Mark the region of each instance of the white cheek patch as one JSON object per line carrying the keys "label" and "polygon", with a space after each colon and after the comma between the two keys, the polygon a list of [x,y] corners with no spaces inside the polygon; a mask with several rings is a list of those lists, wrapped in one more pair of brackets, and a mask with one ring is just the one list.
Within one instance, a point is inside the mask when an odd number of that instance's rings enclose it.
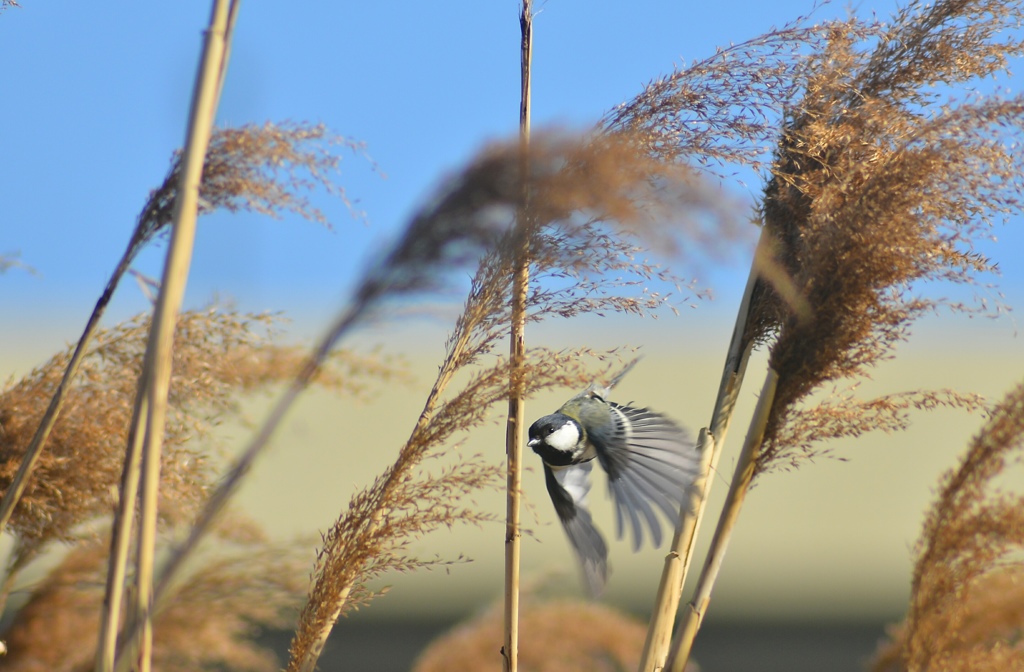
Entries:
{"label": "white cheek patch", "polygon": [[579,432],[575,424],[571,420],[545,438],[545,443],[556,450],[566,452],[570,452],[574,450],[580,438]]}

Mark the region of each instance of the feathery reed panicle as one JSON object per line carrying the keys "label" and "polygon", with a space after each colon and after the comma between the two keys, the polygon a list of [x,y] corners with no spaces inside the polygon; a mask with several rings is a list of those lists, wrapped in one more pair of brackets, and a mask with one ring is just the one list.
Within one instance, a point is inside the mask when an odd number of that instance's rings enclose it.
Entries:
{"label": "feathery reed panicle", "polygon": [[[439,559],[424,560],[407,556],[409,542],[437,528],[458,523],[479,523],[492,518],[460,503],[475,490],[499,486],[502,468],[478,457],[463,460],[438,474],[425,473],[420,466],[428,456],[434,455],[457,435],[483,423],[497,404],[508,399],[511,368],[505,359],[473,375],[462,390],[441,402],[440,397],[451,378],[456,362],[474,360],[494,344],[487,335],[473,340],[457,330],[419,421],[394,463],[371,486],[355,495],[344,513],[326,535],[316,563],[315,582],[292,644],[290,670],[311,670],[336,619],[346,611],[366,602],[373,595],[365,583],[388,571],[405,571],[450,562]],[[578,384],[585,378],[578,354],[530,350],[525,363],[522,382],[525,394],[555,385]],[[460,327],[472,327],[475,311],[467,309]]]}
{"label": "feathery reed panicle", "polygon": [[[917,669],[954,670],[968,669],[989,672],[1019,669],[1024,656],[1020,643],[1024,618],[1024,576],[1019,565],[992,568],[967,583],[969,590],[957,594],[955,636],[944,630],[940,648],[929,651],[929,659],[941,657],[939,662],[929,661],[930,667]],[[906,621],[886,627],[888,639],[880,642],[869,668],[874,672],[906,672],[909,668],[906,659],[908,654],[907,625]],[[949,620],[949,613],[942,616]]]}
{"label": "feathery reed panicle", "polygon": [[[323,127],[298,124],[268,124],[261,127],[249,125],[236,129],[215,130],[207,147],[198,208],[203,214],[221,207],[233,212],[245,210],[274,215],[290,211],[318,221],[325,221],[323,213],[309,205],[303,193],[318,185],[345,198],[344,193],[329,181],[328,174],[337,168],[340,159],[329,152],[328,146],[345,143],[354,149],[359,148],[353,142],[330,135]],[[66,362],[63,377],[54,390],[45,413],[41,415],[34,435],[12,486],[7,488],[0,513],[0,532],[5,527],[27,484],[65,402],[65,396],[71,388],[81,362],[115,291],[137,254],[153,236],[166,230],[171,221],[178,193],[182,154],[179,150],[172,158],[172,166],[162,185],[151,193],[137,221],[128,245],[97,301],[75,349]]]}
{"label": "feathery reed panicle", "polygon": [[[350,139],[334,135],[321,124],[287,122],[281,123],[266,122],[262,125],[253,124],[213,129],[204,160],[199,196],[199,215],[209,214],[221,208],[229,212],[251,212],[278,218],[288,212],[330,227],[326,214],[310,204],[307,194],[319,188],[339,197],[352,209],[344,190],[330,178],[339,169],[341,157],[332,151],[334,147],[343,146],[353,151],[363,152],[363,145]],[[137,254],[154,236],[165,233],[172,220],[177,199],[181,172],[182,149],[173,153],[169,170],[161,185],[151,191],[139,215],[127,248],[96,309],[103,309],[114,288]]]}
{"label": "feathery reed panicle", "polygon": [[865,66],[857,74],[856,88],[864,98],[886,98],[903,103],[926,103],[929,97],[922,88],[940,82],[951,84],[963,83],[1007,70],[1011,58],[1024,54],[1024,40],[1013,37],[1013,29],[1021,26],[1021,8],[1014,3],[1001,0],[946,0],[942,2],[926,3],[915,0],[900,7]]}
{"label": "feathery reed panicle", "polygon": [[[1000,218],[1023,209],[1024,161],[1013,145],[1024,129],[1024,97],[1008,99],[973,97],[936,106],[935,96],[919,90],[926,84],[963,82],[987,75],[1021,52],[1020,42],[990,42],[1001,30],[1022,20],[1024,9],[999,3],[940,2],[926,8],[912,2],[877,37],[877,47],[871,52],[858,47],[859,31],[837,25],[824,51],[811,57],[804,82],[805,97],[790,109],[763,205],[764,226],[778,263],[784,268],[810,310],[806,316],[795,315],[764,283],[756,295],[750,339],[771,342],[770,366],[781,375],[757,470],[814,453],[807,440],[795,446],[782,440],[802,434],[783,430],[792,419],[809,428],[836,409],[795,411],[798,402],[827,382],[855,378],[892,353],[916,317],[943,304],[961,311],[979,310],[983,305],[952,304],[912,295],[917,283],[934,279],[972,284],[979,273],[995,270],[994,264],[973,250],[972,243]],[[942,405],[975,407],[975,399],[944,391]],[[934,393],[904,396],[902,401],[926,408],[937,400]]]}
{"label": "feathery reed panicle", "polygon": [[[728,165],[747,165],[758,169],[767,167],[780,133],[779,121],[785,108],[801,93],[800,79],[806,68],[804,54],[821,50],[838,21],[807,25],[809,17],[800,17],[793,21],[750,40],[717,50],[713,56],[694,62],[648,84],[640,94],[606,114],[599,126],[608,132],[628,132],[647,155],[669,163],[695,163],[717,175]],[[863,35],[870,34],[874,26],[853,23],[848,29]]]}
{"label": "feathery reed panicle", "polygon": [[[494,289],[477,285],[449,343],[447,355],[421,415],[407,443],[401,449],[395,462],[368,488],[354,495],[347,509],[326,535],[317,559],[312,590],[292,643],[290,670],[311,670],[338,616],[372,598],[367,582],[389,571],[405,571],[452,562],[444,559],[419,559],[407,555],[409,543],[435,529],[461,523],[477,524],[493,518],[459,502],[479,489],[500,485],[503,468],[478,456],[460,461],[456,466],[431,474],[420,467],[426,458],[437,453],[458,435],[485,422],[497,404],[508,399],[511,367],[505,359],[474,373],[459,392],[442,401],[441,397],[456,371],[491,351],[499,338],[486,314],[475,301],[485,304],[497,298]],[[520,382],[525,395],[552,386],[579,386],[587,377],[580,353],[563,353],[537,349],[528,351]]]}
{"label": "feathery reed panicle", "polygon": [[[604,269],[611,260],[622,268],[635,266],[630,255],[641,251],[635,241],[648,237],[663,243],[679,241],[677,235],[684,231],[704,247],[712,247],[734,233],[728,209],[721,204],[721,196],[684,166],[673,166],[638,153],[636,139],[628,133],[577,136],[550,132],[535,132],[525,150],[517,141],[488,146],[464,170],[446,181],[432,200],[415,215],[401,241],[366,276],[357,292],[356,304],[373,302],[388,295],[438,287],[439,269],[477,262],[483,250],[491,249],[506,235],[517,209],[528,206],[538,234],[531,237],[530,253],[541,260],[534,262],[542,271],[553,268],[581,275],[588,268]],[[521,176],[522,151],[526,153],[528,170]],[[722,226],[711,232],[710,221]],[[662,226],[671,220],[676,226]]]}
{"label": "feathery reed panicle", "polygon": [[909,415],[912,410],[930,410],[942,407],[963,409],[974,412],[985,410],[984,397],[971,393],[962,393],[947,389],[910,391],[885,395],[869,400],[858,399],[851,389],[841,392],[834,392],[809,409],[795,409],[789,413],[786,424],[778,429],[774,439],[778,445],[787,446],[799,455],[828,454],[828,450],[815,448],[815,444],[846,438],[856,438],[869,431],[895,432],[906,429],[911,421]]}
{"label": "feathery reed panicle", "polygon": [[[285,213],[296,214],[306,219],[329,225],[326,215],[310,203],[305,195],[319,188],[339,197],[351,208],[344,191],[333,179],[342,158],[332,150],[340,145],[358,153],[363,151],[363,145],[350,139],[334,135],[321,124],[267,122],[261,125],[253,124],[215,129],[212,133],[203,168],[199,207],[200,215],[220,209],[230,212],[249,211],[278,218]],[[172,158],[171,167],[161,186],[152,191],[140,216],[134,239],[140,245],[168,226],[173,214],[181,168],[181,152],[177,151]]]}
{"label": "feathery reed panicle", "polygon": [[1009,469],[1019,469],[1024,448],[1024,384],[1018,384],[990,413],[988,421],[972,441],[959,466],[942,477],[938,497],[926,517],[916,554],[908,613],[903,624],[892,632],[894,642],[880,652],[875,662],[876,670],[1017,670],[1024,662],[1021,612],[1024,595],[1024,493],[1003,491],[996,480]]}
{"label": "feathery reed panicle", "polygon": [[[288,608],[295,606],[303,590],[302,569],[295,552],[270,546],[258,536],[244,539],[232,534],[232,548],[207,561],[178,587],[174,603],[156,619],[153,657],[154,669],[163,671],[226,668],[256,672],[272,672],[278,667],[273,652],[252,641],[259,629],[285,626]],[[4,669],[19,672],[65,671],[74,672],[92,669],[106,569],[108,541],[97,539],[80,540],[55,569],[51,570],[35,589],[4,636],[10,652],[4,660]]]}
{"label": "feathery reed panicle", "polygon": [[[803,17],[749,41],[718,50],[714,55],[649,84],[640,96],[608,113],[600,125],[607,131],[632,133],[646,155],[671,163],[697,165],[703,170],[724,179],[727,171],[743,165],[760,171],[769,166],[770,151],[778,142],[785,111],[802,94],[801,81],[808,69],[806,54],[822,50],[838,26],[862,36],[871,35],[876,25],[837,21],[810,25],[807,17]],[[693,556],[694,542],[707,503],[717,466],[755,339],[749,325],[761,320],[751,300],[769,287],[791,310],[802,317],[808,308],[783,267],[766,250],[773,244],[763,233],[756,249],[747,286],[740,304],[710,424],[700,435],[699,448],[702,454],[702,473],[689,496],[691,505],[683,507],[659,586],[640,670],[644,672],[662,667],[668,654],[668,640],[688,569]]]}
{"label": "feathery reed panicle", "polygon": [[[79,378],[68,391],[64,409],[51,434],[50,449],[42,455],[36,471],[12,517],[9,530],[18,538],[13,564],[19,568],[49,541],[75,541],[78,525],[110,512],[112,490],[119,482],[124,456],[124,443],[149,328],[149,315],[140,315],[110,329],[100,330],[82,361]],[[166,431],[160,513],[165,523],[176,524],[191,518],[214,479],[206,451],[198,444],[215,424],[238,413],[238,395],[291,379],[304,359],[298,347],[272,343],[274,316],[211,309],[181,313],[169,397],[171,408]],[[8,384],[0,394],[0,488],[8,487],[71,356],[70,348],[18,380]],[[389,375],[387,363],[342,352],[333,367],[325,369],[321,383],[339,390],[364,391],[359,375]]]}
{"label": "feathery reed panicle", "polygon": [[[693,165],[721,179],[740,165],[759,170],[769,167],[772,148],[778,144],[785,112],[802,93],[801,81],[809,68],[805,55],[822,50],[838,26],[866,38],[878,27],[856,22],[826,22],[809,25],[808,17],[802,17],[753,39],[717,51],[713,56],[676,69],[673,73],[650,83],[639,96],[607,113],[599,125],[606,133],[628,132],[644,154],[658,160],[679,165]],[[672,622],[692,556],[694,539],[714,480],[706,476],[716,470],[754,340],[748,324],[762,320],[751,309],[753,295],[766,292],[766,282],[794,313],[804,315],[808,309],[786,272],[772,256],[763,252],[772,243],[762,234],[737,319],[712,417],[700,447],[705,457],[690,506],[683,508],[659,588],[641,670],[651,670],[664,664]]]}

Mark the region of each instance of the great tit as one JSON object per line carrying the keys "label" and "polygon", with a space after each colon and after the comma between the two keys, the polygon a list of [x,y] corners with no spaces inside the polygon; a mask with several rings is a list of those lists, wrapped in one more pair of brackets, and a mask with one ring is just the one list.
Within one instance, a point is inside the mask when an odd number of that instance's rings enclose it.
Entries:
{"label": "great tit", "polygon": [[627,517],[632,531],[634,552],[640,549],[643,539],[644,522],[649,529],[653,545],[658,547],[663,539],[655,508],[660,509],[674,525],[688,489],[699,471],[699,455],[687,432],[668,418],[647,409],[618,404],[607,400],[611,388],[636,364],[635,360],[606,387],[592,385],[568,401],[554,413],[538,419],[529,429],[529,446],[542,458],[546,485],[559,519],[580,562],[588,589],[595,597],[602,592],[608,578],[606,542],[594,525],[586,503],[594,457],[607,474],[610,493],[615,503],[617,536],[621,540]]}

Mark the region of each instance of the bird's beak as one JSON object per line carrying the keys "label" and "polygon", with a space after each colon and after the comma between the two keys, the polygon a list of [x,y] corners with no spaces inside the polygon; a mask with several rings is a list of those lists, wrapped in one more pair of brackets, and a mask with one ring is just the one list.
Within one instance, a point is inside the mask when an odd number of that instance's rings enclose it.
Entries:
{"label": "bird's beak", "polygon": [[529,440],[527,445],[532,448],[539,444],[541,439],[537,438],[533,438]]}

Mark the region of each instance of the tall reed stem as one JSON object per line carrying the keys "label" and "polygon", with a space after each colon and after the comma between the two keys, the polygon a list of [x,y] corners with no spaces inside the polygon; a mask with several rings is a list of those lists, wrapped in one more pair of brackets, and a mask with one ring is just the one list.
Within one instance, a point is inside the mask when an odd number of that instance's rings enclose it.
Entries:
{"label": "tall reed stem", "polygon": [[711,420],[711,429],[703,428],[699,434],[697,446],[701,456],[700,473],[689,492],[688,505],[682,510],[670,551],[667,555],[639,668],[640,672],[652,672],[663,668],[668,654],[671,634],[686,577],[692,561],[696,538],[713,482],[711,475],[715,473],[742,383],[752,344],[745,337],[753,293],[759,276],[759,256],[763,250],[763,243],[758,243],[735,323]]}
{"label": "tall reed stem", "polygon": [[[114,669],[118,629],[128,561],[128,553],[141,472],[140,461],[145,433],[142,420],[149,417],[147,395],[139,393],[136,397],[121,483],[119,498],[114,517],[104,601],[95,669],[99,672],[108,672]],[[229,8],[224,38],[223,52],[218,69],[213,107],[216,108],[223,86],[233,30],[241,0],[232,0]],[[119,279],[141,245],[137,231],[104,294],[109,299],[106,294],[112,291],[115,278]],[[145,377],[140,377],[139,390],[149,389],[149,384]]]}
{"label": "tall reed stem", "polygon": [[506,439],[507,469],[507,513],[505,541],[504,625],[503,662],[505,672],[514,672],[518,669],[519,603],[521,539],[520,522],[520,506],[522,475],[522,455],[525,436],[525,407],[523,395],[523,372],[525,357],[525,327],[526,305],[529,287],[529,241],[533,230],[526,200],[529,168],[528,155],[530,128],[532,44],[532,0],[523,0],[520,17],[521,37],[520,176],[523,186],[524,206],[517,214],[517,224],[514,239],[512,298],[510,334],[510,358],[509,405]]}
{"label": "tall reed stem", "polygon": [[764,434],[773,404],[779,376],[773,369],[769,368],[758,400],[721,515],[692,600],[688,605],[680,628],[673,642],[667,666],[673,672],[683,672],[690,655],[693,643],[707,609],[713,587],[721,568],[726,551],[755,472],[756,463],[763,441]]}
{"label": "tall reed stem", "polygon": [[[204,42],[203,53],[194,88],[174,212],[170,241],[140,380],[139,394],[146,398],[136,406],[147,413],[137,415],[131,434],[137,437],[141,431],[144,437],[141,454],[140,515],[133,617],[140,626],[132,630],[136,633],[125,645],[131,660],[136,660],[140,672],[151,670],[153,587],[160,464],[170,381],[174,330],[184,296],[194,243],[202,171],[224,73],[229,12],[229,0],[215,0]],[[135,503],[121,498],[122,511],[130,511]],[[98,660],[105,663],[107,657],[99,653]],[[126,474],[126,481],[133,475],[130,469]]]}
{"label": "tall reed stem", "polygon": [[[122,472],[121,485],[113,524],[103,608],[95,668],[97,672],[109,672],[114,669],[117,642],[128,561],[129,549],[134,520],[135,505],[140,479],[140,462],[144,434],[137,419],[148,416],[147,398],[146,394],[137,394],[133,414],[133,420],[127,443],[128,447]],[[140,379],[139,389],[144,389],[146,382]]]}

